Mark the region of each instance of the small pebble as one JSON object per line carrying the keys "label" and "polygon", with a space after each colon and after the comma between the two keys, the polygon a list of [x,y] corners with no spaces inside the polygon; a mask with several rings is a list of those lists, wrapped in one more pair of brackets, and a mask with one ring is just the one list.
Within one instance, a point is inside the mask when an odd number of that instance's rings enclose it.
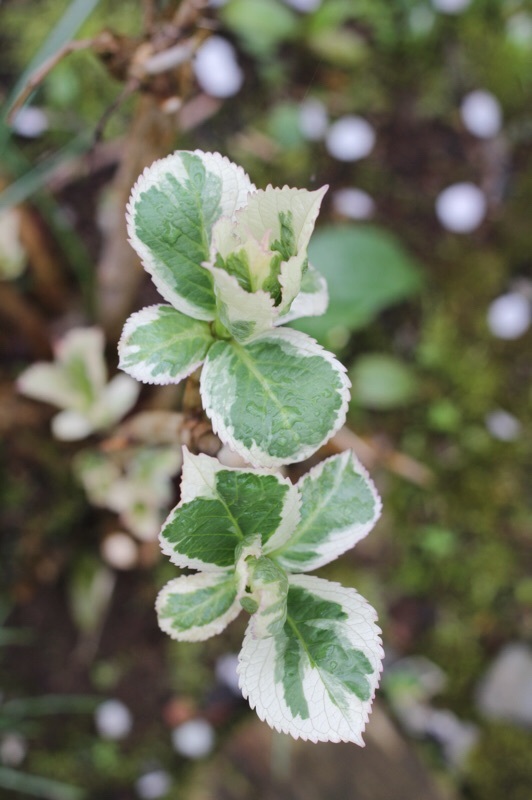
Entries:
{"label": "small pebble", "polygon": [[244,81],[244,75],[236,59],[235,49],[229,41],[219,36],[211,36],[197,51],[193,64],[194,73],[200,86],[205,92],[213,97],[222,98],[230,97],[238,93]]}
{"label": "small pebble", "polygon": [[472,183],[465,182],[452,185],[443,190],[438,196],[436,202],[436,214],[443,227],[452,232],[459,233],[470,233],[480,226],[486,214],[486,198],[482,191]]}
{"label": "small pebble", "polygon": [[498,100],[494,95],[487,91],[481,90],[477,90],[470,93],[463,98],[460,109],[461,117],[465,127],[472,134],[478,137],[487,139],[495,136],[500,132],[502,125],[502,112],[500,104]]}
{"label": "small pebble", "polygon": [[172,743],[174,748],[179,754],[191,759],[202,759],[213,750],[215,738],[213,727],[206,721],[201,719],[195,719],[184,723],[179,726],[172,731]]}
{"label": "small pebble", "polygon": [[472,0],[432,0],[433,7],[439,12],[447,14],[458,14],[465,10],[470,4]]}
{"label": "small pebble", "polygon": [[520,435],[522,428],[521,424],[518,419],[511,414],[501,409],[490,412],[485,419],[487,429],[495,439],[502,441],[508,442],[516,440]]}
{"label": "small pebble", "polygon": [[115,532],[107,536],[101,543],[100,549],[103,560],[110,566],[116,569],[125,570],[132,569],[137,564],[138,556],[138,547],[131,537],[127,534],[122,532]]}
{"label": "small pebble", "polygon": [[163,770],[154,770],[143,775],[136,781],[135,786],[136,793],[141,800],[157,800],[167,794],[171,785],[171,779],[169,774]]}
{"label": "small pebble", "polygon": [[506,721],[532,728],[532,648],[524,642],[514,641],[504,646],[492,663],[478,686],[476,698],[478,710],[486,717],[493,720]]}
{"label": "small pebble", "polygon": [[326,133],[328,126],[328,116],[326,107],[322,102],[314,98],[309,98],[301,103],[299,113],[299,127],[301,132],[306,139],[312,141],[317,141],[323,139]]}
{"label": "small pebble", "polygon": [[340,161],[355,161],[366,157],[373,149],[376,138],[374,128],[363,118],[353,115],[348,115],[339,119],[331,125],[326,137],[326,146],[330,155]]}
{"label": "small pebble", "polygon": [[490,304],[487,314],[487,324],[492,334],[498,338],[510,340],[517,339],[527,331],[531,322],[531,305],[527,298],[517,292],[511,292],[497,298]]}
{"label": "small pebble", "polygon": [[371,196],[364,191],[356,188],[344,188],[336,191],[332,197],[333,208],[336,213],[346,218],[358,220],[371,218],[375,210],[375,205]]}
{"label": "small pebble", "polygon": [[103,702],[95,709],[95,722],[97,730],[100,736],[105,739],[118,740],[125,738],[131,731],[133,723],[132,715],[128,708],[120,700],[112,699]]}

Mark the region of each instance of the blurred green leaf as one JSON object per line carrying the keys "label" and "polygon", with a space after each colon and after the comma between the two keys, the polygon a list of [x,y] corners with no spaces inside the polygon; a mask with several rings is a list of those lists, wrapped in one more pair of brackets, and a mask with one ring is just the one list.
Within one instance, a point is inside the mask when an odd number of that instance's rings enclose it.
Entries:
{"label": "blurred green leaf", "polygon": [[267,130],[271,137],[281,146],[286,149],[297,147],[301,146],[304,141],[300,128],[299,121],[299,105],[295,103],[281,103],[276,106],[270,111],[267,124]]}
{"label": "blurred green leaf", "polygon": [[260,57],[266,57],[273,53],[279,44],[293,38],[296,34],[299,27],[297,18],[293,12],[275,0],[231,0],[221,11],[221,16],[226,25],[240,38],[242,47],[251,53]]}
{"label": "blurred green leaf", "polygon": [[17,698],[8,701],[2,705],[2,715],[17,718],[28,716],[43,716],[57,714],[66,714],[89,713],[93,711],[100,699],[82,695],[66,695],[45,695],[37,697]]}
{"label": "blurred green leaf", "polygon": [[452,401],[447,398],[441,398],[432,403],[429,407],[427,413],[427,421],[430,428],[439,432],[448,433],[456,432],[460,427],[462,420],[462,415],[460,410]]}
{"label": "blurred green leaf", "polygon": [[452,531],[437,525],[428,525],[420,530],[419,543],[419,548],[428,555],[437,559],[449,557],[455,554],[457,547],[457,535]]}
{"label": "blurred green leaf", "polygon": [[61,150],[32,167],[19,178],[7,187],[0,195],[0,211],[22,203],[43,187],[51,173],[62,163],[88,150],[92,142],[92,136],[84,132],[71,141]]}
{"label": "blurred green leaf", "polygon": [[1,117],[4,120],[12,104],[26,84],[29,78],[38,67],[48,58],[57,52],[61,47],[72,39],[87,18],[98,4],[100,0],[72,0],[65,11],[40,48],[20,76],[11,91]]}
{"label": "blurred green leaf", "polygon": [[96,631],[101,624],[108,610],[115,584],[115,578],[113,572],[96,559],[86,557],[78,560],[69,576],[68,595],[69,610],[78,629],[87,634]]}
{"label": "blurred green leaf", "polygon": [[83,790],[60,782],[37,776],[29,775],[7,767],[0,767],[0,787],[45,800],[82,800],[86,795]]}
{"label": "blurred green leaf", "polygon": [[386,354],[369,354],[360,357],[349,371],[349,376],[352,382],[352,403],[376,410],[388,410],[408,404],[417,397],[418,381],[412,369],[394,357]]}
{"label": "blurred green leaf", "polygon": [[[310,319],[298,320],[295,327],[308,333],[327,346],[333,346],[335,329],[345,328],[349,331],[354,331],[368,324],[385,308],[415,294],[422,286],[422,273],[417,263],[405,250],[393,235],[376,226],[364,225],[339,225],[325,227],[317,231],[312,237],[309,248],[309,260],[327,279],[330,300],[328,310],[323,316]],[[328,338],[332,330],[333,336]]]}

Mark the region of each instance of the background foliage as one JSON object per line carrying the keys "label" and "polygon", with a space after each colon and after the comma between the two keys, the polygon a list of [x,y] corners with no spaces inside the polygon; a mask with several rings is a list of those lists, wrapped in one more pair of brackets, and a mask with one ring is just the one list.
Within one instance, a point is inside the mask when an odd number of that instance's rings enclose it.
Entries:
{"label": "background foliage", "polygon": [[[325,317],[300,323],[349,365],[353,388],[349,420],[384,498],[385,515],[370,540],[322,572],[327,577],[358,588],[379,609],[389,661],[409,655],[425,655],[447,675],[434,704],[479,727],[475,745],[463,759],[452,759],[436,734],[421,737],[421,756],[459,798],[528,797],[531,778],[529,730],[484,719],[475,701],[480,679],[505,643],[532,639],[530,439],[530,331],[514,339],[497,338],[488,324],[488,309],[494,298],[516,289],[530,298],[532,7],[524,0],[473,0],[460,14],[443,14],[426,0],[325,0],[308,14],[278,0],[231,0],[211,14],[218,32],[234,44],[244,80],[240,92],[215,104],[203,121],[183,131],[171,116],[163,148],[218,150],[243,166],[257,185],[330,186],[310,256],[330,282],[331,306]],[[1,208],[23,207],[19,214],[26,270],[0,288],[0,345],[4,366],[1,389],[3,535],[0,544],[4,617],[0,654],[2,680],[0,785],[17,797],[137,797],[140,776],[163,768],[173,781],[167,797],[193,797],[199,776],[212,773],[173,750],[171,730],[197,715],[215,728],[217,750],[230,744],[246,707],[214,676],[216,664],[239,646],[242,625],[203,645],[170,643],[156,627],[153,603],[157,590],[174,574],[151,543],[141,545],[136,569],[120,573],[104,565],[98,543],[117,524],[112,515],[89,507],[70,470],[76,447],[50,440],[50,409],[17,397],[12,382],[30,362],[50,356],[48,341],[73,325],[102,321],[97,270],[114,220],[117,167],[132,146],[130,131],[142,98],[134,93],[111,115],[102,139],[93,147],[92,133],[122,87],[90,50],[73,54],[56,66],[31,100],[45,124],[38,135],[2,127]],[[65,4],[56,0],[11,0],[2,4],[0,90],[6,99],[47,37],[63,38],[92,36],[105,28],[136,37],[142,29],[143,7],[134,0],[118,3],[68,4],[72,15],[65,29]],[[375,145],[365,158],[347,162],[332,158],[322,138],[307,138],[300,123],[301,105],[318,100],[331,122],[345,115],[362,115],[375,128]],[[463,180],[481,187],[488,203],[485,218],[471,234],[446,231],[435,214],[435,201],[443,188]],[[483,139],[469,133],[459,112],[463,96],[478,87],[494,93],[502,107],[503,127],[498,137]],[[116,696],[132,711],[132,732],[122,740],[104,739],[96,731],[92,711],[102,701]],[[335,191],[356,186],[374,200],[371,221],[348,219],[334,200]],[[502,408],[522,426],[515,437],[500,436],[490,419]],[[134,291],[134,307],[157,301],[145,282]],[[403,723],[392,680],[382,698]],[[27,753],[19,764],[6,745],[17,735]],[[199,92],[192,72],[181,78],[181,89],[193,97]],[[233,798],[246,796],[236,775],[226,778]],[[116,370],[112,325],[108,328],[108,364]],[[141,408],[166,402],[143,391]]]}

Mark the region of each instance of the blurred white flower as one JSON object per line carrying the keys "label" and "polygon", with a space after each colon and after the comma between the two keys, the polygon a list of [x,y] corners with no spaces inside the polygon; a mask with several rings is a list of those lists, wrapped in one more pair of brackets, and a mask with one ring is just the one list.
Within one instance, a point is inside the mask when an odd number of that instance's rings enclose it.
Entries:
{"label": "blurred white flower", "polygon": [[527,331],[531,323],[531,304],[525,296],[518,292],[511,292],[497,298],[490,304],[487,314],[487,323],[492,334],[498,338],[512,340],[520,337]]}
{"label": "blurred white flower", "polygon": [[136,793],[141,800],[156,800],[168,794],[171,784],[171,780],[170,775],[165,771],[161,769],[154,770],[143,775],[136,781],[135,786]]}
{"label": "blurred white flower", "polygon": [[364,191],[356,188],[344,188],[336,191],[332,197],[333,208],[336,213],[344,217],[351,219],[367,219],[373,216],[375,208],[374,202],[370,195]]}
{"label": "blurred white flower", "polygon": [[40,108],[32,106],[24,106],[17,111],[11,124],[12,130],[17,134],[26,138],[37,138],[47,131],[49,126],[47,116],[44,110]]}
{"label": "blurred white flower", "polygon": [[308,98],[301,103],[299,111],[299,127],[301,132],[306,139],[312,141],[322,140],[326,133],[328,126],[328,116],[326,107],[322,102],[315,98]]}
{"label": "blurred white flower", "polygon": [[522,426],[518,419],[508,412],[502,409],[496,409],[488,414],[485,420],[487,429],[493,437],[501,441],[507,442],[516,440],[519,436],[522,430]]}
{"label": "blurred white flower", "polygon": [[497,135],[500,131],[502,124],[502,112],[500,104],[497,98],[489,92],[484,90],[476,90],[464,96],[460,109],[462,120],[467,130],[474,135],[480,138],[491,138]]}
{"label": "blurred white flower", "polygon": [[458,14],[465,10],[470,4],[472,0],[432,0],[433,7],[439,12],[447,14]]}
{"label": "blurred white flower", "polygon": [[479,227],[485,217],[487,205],[484,193],[472,183],[465,182],[455,184],[448,187],[439,194],[436,201],[436,213],[440,222],[447,230],[458,233],[469,233]]}
{"label": "blurred white flower", "polygon": [[96,708],[94,716],[96,726],[99,736],[105,739],[118,740],[125,738],[131,731],[133,724],[133,718],[131,713],[125,704],[116,699],[110,699],[102,703]]}
{"label": "blurred white flower", "polygon": [[52,421],[52,430],[57,439],[72,441],[84,438],[96,431],[109,428],[124,416],[134,405],[138,396],[140,385],[128,375],[119,374],[107,382],[107,372],[104,357],[104,334],[99,328],[71,329],[54,347],[55,363],[40,362],[31,366],[20,375],[17,382],[17,388],[23,394],[34,399],[44,401],[63,409]]}
{"label": "blurred white flower", "polygon": [[28,751],[28,743],[23,735],[13,732],[9,732],[4,734],[0,741],[0,761],[4,766],[13,767],[19,766],[24,760]]}
{"label": "blurred white flower", "polygon": [[244,75],[237,61],[235,49],[229,41],[219,36],[210,36],[199,48],[193,62],[193,67],[196,78],[202,90],[213,97],[222,98],[230,97],[238,93],[244,81]]}
{"label": "blurred white flower", "polygon": [[137,564],[138,556],[138,546],[129,535],[120,531],[112,533],[105,537],[100,546],[100,550],[103,560],[110,566],[116,569],[123,570],[128,570],[133,568]]}
{"label": "blurred white flower", "polygon": [[339,119],[330,126],[326,138],[326,146],[330,155],[341,161],[354,161],[366,157],[373,149],[376,137],[374,129],[365,119],[354,115],[348,115]]}
{"label": "blurred white flower", "polygon": [[208,755],[214,747],[215,737],[213,728],[206,720],[198,719],[194,719],[181,724],[172,731],[172,743],[174,748],[179,754],[191,759],[200,759]]}
{"label": "blurred white flower", "polygon": [[238,655],[235,653],[227,653],[220,656],[217,660],[215,666],[215,672],[217,680],[235,695],[241,698],[242,694],[240,689],[237,669],[238,665]]}
{"label": "blurred white flower", "polygon": [[321,6],[322,0],[284,0],[285,3],[293,8],[298,11],[305,13],[310,13],[316,10]]}

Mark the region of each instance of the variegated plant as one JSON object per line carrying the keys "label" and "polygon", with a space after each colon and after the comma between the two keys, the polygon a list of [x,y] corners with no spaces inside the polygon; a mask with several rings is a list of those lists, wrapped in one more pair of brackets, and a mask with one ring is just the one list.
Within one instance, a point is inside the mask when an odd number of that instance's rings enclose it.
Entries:
{"label": "variegated plant", "polygon": [[321,462],[295,485],[278,473],[261,469],[237,469],[224,467],[217,460],[204,455],[194,456],[185,449],[180,502],[169,516],[161,532],[161,548],[177,566],[200,571],[172,579],[157,597],[157,609],[160,627],[176,640],[199,641],[221,632],[243,609],[251,615],[239,659],[239,677],[242,691],[261,718],[280,731],[312,741],[349,741],[363,744],[362,736],[381,671],[382,649],[374,610],[355,590],[306,573],[332,561],[368,534],[379,516],[381,504],[371,480],[350,451]]}
{"label": "variegated plant", "polygon": [[143,445],[114,450],[88,450],[78,453],[74,461],[74,470],[90,501],[93,505],[111,510],[118,514],[125,529],[141,540],[149,541],[156,540],[163,520],[170,506],[173,495],[172,479],[182,466],[181,448],[164,445]]}
{"label": "variegated plant", "polygon": [[126,375],[118,374],[108,381],[104,355],[105,339],[101,328],[72,328],[54,346],[55,362],[38,362],[27,368],[17,379],[17,389],[28,397],[50,403],[63,410],[52,419],[52,431],[56,438],[67,441],[81,440],[97,431],[105,431],[117,423],[136,403],[139,392],[139,385]]}
{"label": "variegated plant", "polygon": [[308,264],[307,247],[326,187],[313,192],[285,187],[257,190],[242,169],[217,153],[179,151],[147,168],[134,186],[127,212],[130,240],[167,304],[150,306],[132,315],[126,322],[119,346],[121,368],[140,381],[159,384],[177,383],[203,364],[200,387],[203,405],[216,434],[247,461],[260,467],[274,467],[305,459],[338,430],[345,420],[349,383],[343,366],[306,334],[278,326],[297,317],[322,314],[327,304],[326,281]]}
{"label": "variegated plant", "polygon": [[350,451],[322,462],[294,485],[274,468],[309,457],[344,423],[349,385],[343,366],[306,334],[278,326],[300,316],[322,314],[328,301],[325,280],[308,264],[307,248],[324,192],[288,188],[256,190],[243,170],[218,154],[181,151],[148,167],[135,185],[127,211],[130,239],[167,304],[148,307],[128,318],[119,346],[121,368],[141,381],[162,384],[180,381],[202,365],[200,388],[202,404],[220,438],[255,468],[229,468],[207,455],[184,454],[180,502],[165,522],[160,537],[162,549],[178,567],[196,571],[173,579],[158,595],[157,612],[161,628],[178,641],[201,641],[219,632],[243,610],[251,615],[239,660],[240,686],[259,716],[278,730],[313,741],[350,741],[360,743],[381,671],[382,652],[375,612],[355,590],[306,574],[338,557],[368,533],[380,514],[380,500],[368,476]]}

